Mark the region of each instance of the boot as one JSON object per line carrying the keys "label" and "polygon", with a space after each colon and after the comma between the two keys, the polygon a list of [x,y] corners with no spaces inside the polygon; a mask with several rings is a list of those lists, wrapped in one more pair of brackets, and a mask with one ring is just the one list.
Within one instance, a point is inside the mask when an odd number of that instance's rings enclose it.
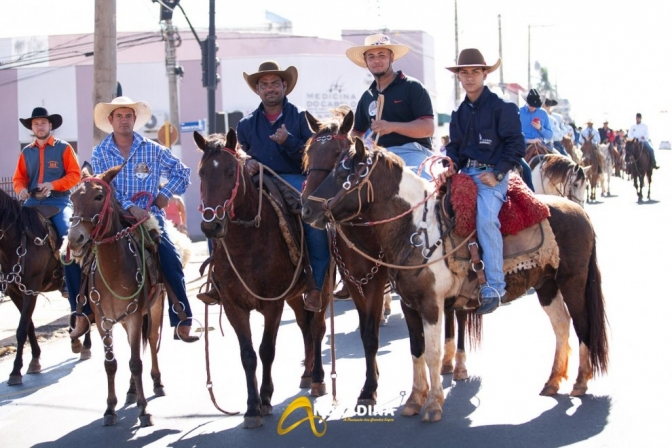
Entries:
{"label": "boot", "polygon": [[190,335],[191,326],[184,325],[180,325],[175,328],[174,335],[174,340],[181,340],[188,343],[194,342],[199,340],[199,337],[197,336]]}
{"label": "boot", "polygon": [[322,309],[321,296],[321,290],[317,289],[312,289],[306,293],[304,304],[304,309],[308,311],[318,312]]}
{"label": "boot", "polygon": [[197,298],[206,304],[211,305],[220,303],[219,295],[216,289],[212,288],[206,292],[200,293],[197,294]]}
{"label": "boot", "polygon": [[71,339],[77,339],[86,333],[89,329],[91,324],[89,317],[85,316],[77,315],[75,319],[75,328],[71,331],[70,336]]}
{"label": "boot", "polygon": [[346,300],[350,299],[350,293],[344,281],[343,285],[340,290],[334,292],[334,299],[337,300]]}

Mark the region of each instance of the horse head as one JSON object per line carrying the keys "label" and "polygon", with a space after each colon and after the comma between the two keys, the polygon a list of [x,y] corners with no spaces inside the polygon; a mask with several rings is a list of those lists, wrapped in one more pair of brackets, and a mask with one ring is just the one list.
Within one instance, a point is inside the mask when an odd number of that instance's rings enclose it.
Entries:
{"label": "horse head", "polygon": [[74,257],[79,258],[83,256],[92,241],[100,240],[112,231],[120,227],[119,219],[116,219],[118,206],[111,183],[124,166],[120,164],[95,177],[86,172],[80,183],[71,195],[73,206],[73,215],[70,221],[70,228],[68,232],[68,244]]}
{"label": "horse head", "polygon": [[576,163],[572,170],[570,177],[571,184],[570,185],[567,197],[571,200],[584,207],[585,201],[585,194],[587,177],[587,173],[590,169],[590,166],[583,167],[577,164]]}
{"label": "horse head", "polygon": [[303,160],[303,167],[306,174],[306,182],[302,195],[302,201],[306,200],[310,195],[324,180],[333,169],[342,153],[351,147],[352,141],[348,136],[354,124],[354,116],[352,111],[348,111],[345,115],[339,114],[329,121],[320,122],[307,111],[306,116],[310,128],[315,135],[307,142]]}
{"label": "horse head", "polygon": [[249,158],[241,149],[237,149],[237,138],[234,130],[230,128],[225,138],[222,134],[213,134],[207,138],[194,131],[194,139],[198,148],[204,153],[199,164],[198,172],[201,182],[201,203],[199,209],[202,214],[201,230],[209,238],[222,238],[226,233],[229,220],[235,218],[236,208],[242,205],[244,194],[238,194],[241,182],[244,191],[246,183],[251,180],[244,167],[245,161]]}

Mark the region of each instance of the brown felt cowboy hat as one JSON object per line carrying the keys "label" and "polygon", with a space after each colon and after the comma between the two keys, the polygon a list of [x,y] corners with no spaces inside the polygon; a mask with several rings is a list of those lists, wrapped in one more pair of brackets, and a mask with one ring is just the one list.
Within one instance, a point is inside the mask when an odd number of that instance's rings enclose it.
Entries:
{"label": "brown felt cowboy hat", "polygon": [[482,67],[486,74],[493,72],[501,65],[501,58],[498,58],[495,64],[489,65],[486,63],[484,57],[478,49],[471,48],[469,49],[465,49],[460,52],[456,66],[446,67],[446,69],[454,73],[458,73],[461,68],[470,67]]}
{"label": "brown felt cowboy hat", "polygon": [[364,68],[367,67],[364,55],[368,50],[380,48],[385,48],[390,50],[394,55],[394,61],[398,60],[405,56],[410,50],[409,46],[401,44],[392,44],[390,39],[387,35],[381,34],[375,34],[366,37],[364,41],[364,45],[351,47],[346,52],[346,56],[357,65]]}
{"label": "brown felt cowboy hat", "polygon": [[98,103],[94,108],[94,124],[102,131],[108,133],[113,133],[113,128],[108,118],[113,111],[119,108],[130,108],[135,111],[136,119],[134,125],[134,131],[139,129],[147,123],[151,119],[152,115],[151,109],[148,103],[141,101],[135,102],[127,97],[122,96],[114,99],[109,103]]}
{"label": "brown felt cowboy hat", "polygon": [[50,115],[46,109],[42,107],[35,107],[32,112],[31,117],[27,118],[18,118],[24,127],[28,129],[32,129],[32,120],[36,118],[46,118],[52,125],[52,130],[59,128],[62,124],[63,120],[61,115],[57,114],[52,114]]}
{"label": "brown felt cowboy hat", "polygon": [[243,72],[243,76],[248,85],[252,90],[253,92],[257,93],[257,85],[258,81],[262,76],[274,74],[279,76],[284,81],[288,84],[285,93],[287,96],[294,88],[298,79],[298,70],[293,66],[289,66],[286,70],[281,70],[279,65],[276,61],[270,60],[261,63],[259,67],[258,72],[250,74]]}

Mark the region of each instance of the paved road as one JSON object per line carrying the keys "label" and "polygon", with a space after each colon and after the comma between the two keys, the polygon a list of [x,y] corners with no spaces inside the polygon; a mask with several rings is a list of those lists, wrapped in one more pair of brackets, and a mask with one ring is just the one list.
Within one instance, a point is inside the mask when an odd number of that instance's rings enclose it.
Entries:
{"label": "paved road", "polygon": [[[69,352],[69,342],[60,337],[43,344],[42,374],[25,376],[23,386],[10,387],[5,383],[11,368],[11,356],[0,359],[0,440],[3,447],[82,447],[102,443],[106,446],[204,447],[267,446],[281,447],[440,446],[557,447],[564,446],[667,447],[669,409],[672,393],[667,383],[672,365],[669,354],[672,337],[669,330],[672,302],[667,284],[672,240],[668,235],[672,198],[672,180],[665,178],[672,170],[672,152],[660,151],[657,157],[663,168],[655,173],[652,203],[638,205],[631,183],[618,179],[612,180],[612,196],[587,206],[598,235],[598,252],[610,325],[611,362],[609,374],[589,382],[589,395],[581,398],[567,397],[577,371],[578,349],[573,339],[569,381],[563,383],[559,395],[551,398],[538,395],[550,371],[555,340],[547,318],[532,295],[486,317],[483,346],[468,354],[469,381],[454,383],[450,375],[443,378],[446,397],[442,422],[424,425],[418,418],[401,418],[399,406],[411,387],[411,366],[406,328],[396,298],[389,323],[381,329],[379,406],[394,413],[377,421],[361,421],[353,409],[364,375],[363,354],[357,328],[356,313],[351,302],[336,302],[337,384],[339,404],[333,408],[331,394],[315,400],[314,407],[328,418],[325,436],[316,439],[306,422],[282,437],[276,432],[281,413],[294,399],[306,393],[298,388],[302,345],[291,311],[287,307],[278,339],[275,371],[274,415],[264,418],[264,426],[255,430],[242,430],[242,416],[224,417],[213,408],[205,386],[204,343],[186,344],[171,339],[166,329],[160,359],[167,396],[150,400],[149,408],[156,426],[138,428],[136,406],[119,406],[119,424],[112,428],[101,427],[106,391],[100,340],[94,340],[94,359],[82,362]],[[211,350],[214,389],[221,407],[243,411],[246,397],[235,335],[224,318],[224,336],[212,332]],[[54,298],[38,303],[36,319],[49,322],[68,313],[64,299]],[[114,345],[120,361],[116,388],[122,398],[128,381],[128,351],[122,341]],[[0,341],[7,338],[8,315],[15,312],[9,303],[0,303]],[[257,346],[263,323],[257,314],[253,318]],[[188,274],[191,279],[204,246],[200,247]],[[330,371],[330,351],[325,344],[322,356]],[[194,306],[202,319],[202,307],[194,300]],[[287,422],[297,421],[300,417],[294,414]],[[211,325],[217,319],[212,310]]]}

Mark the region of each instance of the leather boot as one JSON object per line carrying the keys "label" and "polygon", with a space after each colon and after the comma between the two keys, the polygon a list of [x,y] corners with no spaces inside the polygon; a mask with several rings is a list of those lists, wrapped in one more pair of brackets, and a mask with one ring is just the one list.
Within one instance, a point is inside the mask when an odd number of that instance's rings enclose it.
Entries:
{"label": "leather boot", "polygon": [[213,288],[205,292],[197,294],[197,298],[206,304],[209,305],[220,303],[219,295],[216,289]]}
{"label": "leather boot", "polygon": [[80,337],[86,333],[90,328],[90,321],[87,316],[83,316],[77,315],[75,319],[75,328],[71,331],[70,336],[71,339],[76,339]]}
{"label": "leather boot", "polygon": [[197,336],[190,335],[191,326],[184,325],[180,325],[176,327],[174,334],[174,340],[181,340],[188,343],[194,342],[199,340],[199,337]]}
{"label": "leather boot", "polygon": [[317,289],[312,289],[307,292],[304,302],[304,309],[308,311],[319,312],[322,308],[321,294],[321,290]]}

